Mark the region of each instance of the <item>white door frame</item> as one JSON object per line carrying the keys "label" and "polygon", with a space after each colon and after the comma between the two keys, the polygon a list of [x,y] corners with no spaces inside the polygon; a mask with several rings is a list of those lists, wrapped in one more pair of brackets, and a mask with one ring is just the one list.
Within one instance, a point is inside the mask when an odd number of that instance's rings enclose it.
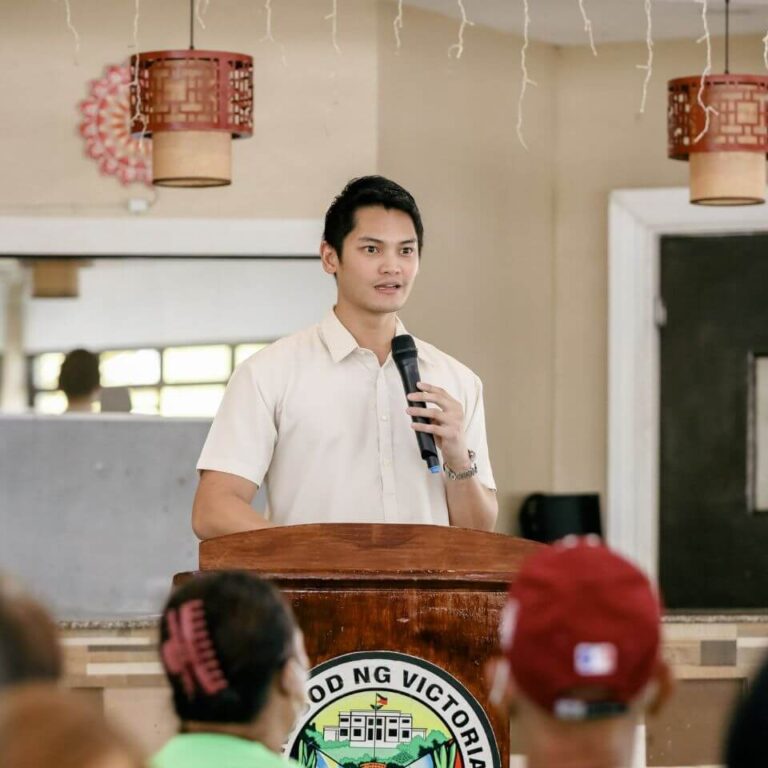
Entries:
{"label": "white door frame", "polygon": [[608,474],[606,528],[609,543],[637,562],[655,578],[658,571],[659,494],[659,408],[660,390],[658,314],[663,311],[659,301],[659,240],[663,234],[729,234],[768,231],[768,206],[704,207],[690,205],[686,188],[615,190],[609,198],[609,310],[608,353],[609,357]]}

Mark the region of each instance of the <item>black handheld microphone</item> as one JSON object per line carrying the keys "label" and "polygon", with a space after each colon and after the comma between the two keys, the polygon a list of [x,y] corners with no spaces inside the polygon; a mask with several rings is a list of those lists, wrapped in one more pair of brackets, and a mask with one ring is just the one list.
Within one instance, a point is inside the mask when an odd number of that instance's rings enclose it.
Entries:
{"label": "black handheld microphone", "polygon": [[[394,337],[392,341],[392,356],[401,377],[406,394],[419,392],[417,385],[420,378],[417,360],[417,349],[412,336],[408,335],[400,335]],[[421,456],[426,461],[429,471],[434,474],[439,472],[440,468],[434,436],[426,432],[416,431],[416,436]],[[431,423],[430,419],[414,416],[412,421],[420,423]],[[419,405],[412,403],[406,398],[409,405]]]}

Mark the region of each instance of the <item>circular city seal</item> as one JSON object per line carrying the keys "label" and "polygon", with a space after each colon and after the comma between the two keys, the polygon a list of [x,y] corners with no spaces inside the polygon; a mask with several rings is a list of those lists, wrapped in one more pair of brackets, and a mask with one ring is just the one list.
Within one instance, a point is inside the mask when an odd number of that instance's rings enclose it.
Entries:
{"label": "circular city seal", "polygon": [[477,701],[461,683],[442,669],[420,658],[396,652],[377,651],[346,654],[327,661],[312,670],[308,687],[309,706],[286,743],[285,751],[304,768],[500,768],[499,752],[488,717]]}

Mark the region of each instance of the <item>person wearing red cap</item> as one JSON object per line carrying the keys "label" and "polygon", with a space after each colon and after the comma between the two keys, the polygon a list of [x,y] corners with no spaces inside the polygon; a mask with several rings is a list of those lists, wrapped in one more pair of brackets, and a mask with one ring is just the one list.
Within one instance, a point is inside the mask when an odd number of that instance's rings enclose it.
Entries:
{"label": "person wearing red cap", "polygon": [[492,702],[504,712],[518,717],[529,768],[615,768],[632,764],[636,728],[645,712],[656,713],[672,691],[671,671],[661,657],[660,629],[661,607],[657,593],[643,573],[625,559],[612,552],[595,536],[581,538],[571,536],[532,555],[523,565],[509,593],[500,628],[502,657],[493,661],[489,670]]}

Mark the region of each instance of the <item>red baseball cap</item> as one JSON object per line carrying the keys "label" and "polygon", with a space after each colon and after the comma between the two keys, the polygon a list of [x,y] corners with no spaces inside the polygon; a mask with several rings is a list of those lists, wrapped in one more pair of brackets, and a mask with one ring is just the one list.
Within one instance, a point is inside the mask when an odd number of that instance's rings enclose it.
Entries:
{"label": "red baseball cap", "polygon": [[645,575],[628,561],[611,551],[595,536],[581,537],[569,536],[551,547],[541,550],[524,562],[515,582],[511,585],[500,628],[502,650],[508,659],[516,684],[527,697],[560,720],[580,720],[621,714],[650,680],[659,662],[661,606],[657,593]]}

